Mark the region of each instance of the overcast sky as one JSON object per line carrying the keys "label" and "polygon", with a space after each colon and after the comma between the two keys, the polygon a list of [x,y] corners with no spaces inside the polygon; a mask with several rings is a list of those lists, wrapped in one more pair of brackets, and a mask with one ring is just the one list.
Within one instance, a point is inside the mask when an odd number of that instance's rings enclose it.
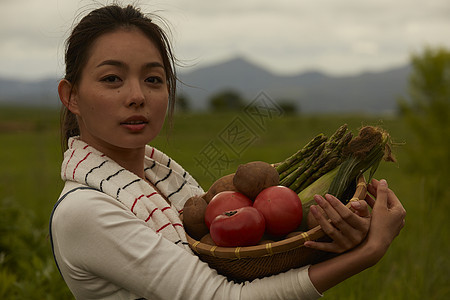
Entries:
{"label": "overcast sky", "polygon": [[[279,74],[291,74],[313,69],[320,70],[330,74],[350,74],[370,70],[378,70],[407,63],[412,52],[420,51],[425,46],[444,46],[450,50],[450,0],[444,0],[290,0],[232,0],[222,1],[200,0],[142,0],[137,2],[144,12],[157,12],[167,20],[170,25],[175,52],[179,59],[197,67],[237,56],[243,56]],[[64,42],[77,15],[103,1],[81,0],[0,0],[0,76],[27,79],[63,76],[63,62]]]}

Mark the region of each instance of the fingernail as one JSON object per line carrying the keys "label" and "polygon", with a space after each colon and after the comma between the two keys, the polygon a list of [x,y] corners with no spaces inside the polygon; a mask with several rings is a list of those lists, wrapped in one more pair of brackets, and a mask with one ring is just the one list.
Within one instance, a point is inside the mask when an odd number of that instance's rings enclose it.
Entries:
{"label": "fingernail", "polygon": [[316,202],[316,203],[321,204],[323,203],[322,197],[318,195],[316,195],[315,194],[314,199]]}
{"label": "fingernail", "polygon": [[379,182],[380,185],[386,187],[387,187],[387,181],[385,179],[381,179]]}
{"label": "fingernail", "polygon": [[361,203],[358,201],[353,201],[352,203],[351,201],[351,205],[354,209],[358,209],[361,208]]}
{"label": "fingernail", "polygon": [[338,205],[339,201],[339,200],[332,195],[330,194],[326,194],[325,197],[329,203],[333,205],[333,206]]}

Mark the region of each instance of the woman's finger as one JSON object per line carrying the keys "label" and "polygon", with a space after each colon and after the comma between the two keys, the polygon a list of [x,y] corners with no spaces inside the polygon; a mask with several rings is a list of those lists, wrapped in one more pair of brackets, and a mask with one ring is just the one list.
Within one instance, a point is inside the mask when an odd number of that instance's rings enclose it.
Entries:
{"label": "woman's finger", "polygon": [[402,220],[402,227],[401,225],[402,229],[405,223],[406,211],[402,204],[398,198],[393,191],[389,189],[388,192],[388,200],[387,198],[388,203],[387,204],[389,209],[399,215],[399,219],[400,217]]}
{"label": "woman's finger", "polygon": [[[319,210],[315,205],[314,205],[310,207],[310,210],[320,226],[326,235],[330,237],[333,241],[340,241],[344,239],[343,235],[332,223],[333,221],[328,220]],[[348,231],[348,229],[345,230]]]}
{"label": "woman's finger", "polygon": [[333,203],[332,204],[333,200],[331,195],[328,194],[324,196],[326,197],[315,197],[315,199],[318,204],[325,212],[328,216],[328,217],[332,222],[335,226],[340,217],[339,213],[336,211],[336,207],[334,206],[338,206],[337,204]]}
{"label": "woman's finger", "polygon": [[404,210],[404,208],[402,204],[398,198],[392,190],[388,189],[388,195],[387,204],[389,208],[397,208],[401,210]]}
{"label": "woman's finger", "polygon": [[349,250],[359,244],[366,237],[370,224],[370,214],[367,203],[363,200],[357,201],[353,204],[356,208],[355,212],[348,208],[337,198],[329,194],[324,197],[317,195],[314,198],[318,205],[314,205],[310,207],[310,211],[326,235],[332,239],[332,242],[328,243],[317,242],[307,244],[312,248],[338,253]]}
{"label": "woman's finger", "polygon": [[361,217],[368,217],[370,216],[370,212],[368,207],[368,203],[366,201],[362,200],[357,200],[359,201],[353,201],[350,203],[351,207],[355,210],[355,213]]}
{"label": "woman's finger", "polygon": [[[314,205],[313,204],[310,208],[310,210],[317,222],[321,227],[324,231],[326,233],[328,233],[335,229],[333,226],[323,213],[319,211],[318,207]],[[321,200],[317,201],[320,202],[320,201]]]}
{"label": "woman's finger", "polygon": [[359,228],[361,225],[361,219],[358,215],[354,213],[348,208],[337,198],[329,194],[325,195],[326,200],[322,207],[324,209],[334,226],[348,235],[351,234],[351,230],[355,228]]}
{"label": "woman's finger", "polygon": [[322,242],[312,241],[308,241],[303,244],[306,246],[306,247],[318,250],[335,253],[341,253],[345,251],[338,245],[333,242],[329,243],[330,242]]}
{"label": "woman's finger", "polygon": [[368,205],[372,208],[374,207],[375,201],[375,200],[370,194],[366,194],[365,200]]}
{"label": "woman's finger", "polygon": [[368,184],[367,188],[367,192],[371,195],[372,195],[376,198],[377,189],[379,182],[378,180],[374,179],[373,180],[372,178],[371,183]]}
{"label": "woman's finger", "polygon": [[341,203],[336,197],[328,194],[325,196],[326,200],[321,197],[317,200],[320,206],[326,213],[331,221],[327,221],[326,224],[320,223],[324,232],[334,241],[332,242],[337,246],[333,252],[345,251],[359,244],[367,234],[370,223],[370,218],[359,216]]}

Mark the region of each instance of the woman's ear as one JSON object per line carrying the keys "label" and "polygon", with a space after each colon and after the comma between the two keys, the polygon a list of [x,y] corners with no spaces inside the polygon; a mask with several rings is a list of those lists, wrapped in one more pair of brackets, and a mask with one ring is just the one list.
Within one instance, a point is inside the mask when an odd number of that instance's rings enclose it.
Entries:
{"label": "woman's ear", "polygon": [[77,101],[76,88],[73,87],[72,83],[65,79],[63,79],[59,82],[58,87],[58,92],[60,100],[65,107],[69,110],[76,115],[79,115],[79,111]]}

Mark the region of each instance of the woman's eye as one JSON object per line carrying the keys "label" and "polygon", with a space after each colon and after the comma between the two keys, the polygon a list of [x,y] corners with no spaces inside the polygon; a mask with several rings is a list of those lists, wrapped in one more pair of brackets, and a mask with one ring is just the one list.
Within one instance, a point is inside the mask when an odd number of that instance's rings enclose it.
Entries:
{"label": "woman's eye", "polygon": [[120,78],[114,75],[110,75],[105,77],[104,76],[101,81],[109,83],[113,83],[121,81],[120,80]]}
{"label": "woman's eye", "polygon": [[152,77],[148,77],[145,81],[149,83],[155,84],[162,83],[162,79],[160,77],[156,76],[150,76]]}

